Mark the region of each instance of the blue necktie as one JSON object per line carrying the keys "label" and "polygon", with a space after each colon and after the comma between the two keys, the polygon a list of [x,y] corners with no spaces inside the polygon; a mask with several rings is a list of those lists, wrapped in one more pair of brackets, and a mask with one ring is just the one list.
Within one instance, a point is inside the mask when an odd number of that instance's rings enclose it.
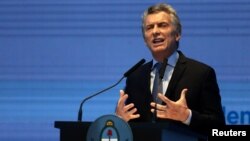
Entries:
{"label": "blue necktie", "polygon": [[163,90],[162,81],[159,77],[159,71],[162,65],[162,63],[156,63],[155,66],[156,69],[154,82],[153,87],[152,93],[154,102],[159,103],[163,102],[158,98],[157,97],[158,93],[163,93]]}

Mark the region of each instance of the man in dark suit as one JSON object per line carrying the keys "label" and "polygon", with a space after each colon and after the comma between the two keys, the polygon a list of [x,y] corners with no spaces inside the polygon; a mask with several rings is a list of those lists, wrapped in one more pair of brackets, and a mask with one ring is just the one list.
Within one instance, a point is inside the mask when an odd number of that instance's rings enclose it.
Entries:
{"label": "man in dark suit", "polygon": [[[120,97],[117,105],[116,114],[126,121],[133,121],[146,122],[155,120],[154,113],[156,114],[157,120],[155,121],[165,121],[170,120],[184,124],[196,130],[206,130],[215,127],[225,125],[225,120],[221,103],[221,99],[214,69],[208,65],[186,57],[182,52],[178,50],[180,38],[181,38],[181,24],[178,16],[173,8],[167,4],[158,4],[148,8],[144,13],[142,21],[142,29],[145,42],[152,54],[153,60],[143,65],[128,77],[126,83],[125,91],[121,90],[120,93]],[[163,76],[157,85],[159,90],[159,83],[161,83],[161,91],[156,92],[158,97],[154,98],[155,88],[155,81],[158,76],[158,69],[155,65],[159,63],[162,64],[160,70]]]}

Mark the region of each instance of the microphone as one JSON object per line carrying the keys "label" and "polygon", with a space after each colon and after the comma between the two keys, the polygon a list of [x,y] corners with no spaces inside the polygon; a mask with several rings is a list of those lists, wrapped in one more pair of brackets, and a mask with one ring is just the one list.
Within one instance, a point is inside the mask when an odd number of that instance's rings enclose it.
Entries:
{"label": "microphone", "polygon": [[90,95],[81,101],[78,113],[78,122],[81,122],[82,120],[82,107],[85,102],[93,97],[94,97],[114,87],[120,83],[125,77],[129,77],[128,76],[142,65],[145,63],[145,59],[142,59],[137,63],[125,73],[124,73],[123,77],[119,79],[116,83],[111,86],[100,91],[91,95]]}
{"label": "microphone", "polygon": [[131,68],[125,73],[124,72],[124,77],[127,77],[133,72],[140,66],[143,64],[144,64],[145,60],[146,59],[141,59],[140,61]]}

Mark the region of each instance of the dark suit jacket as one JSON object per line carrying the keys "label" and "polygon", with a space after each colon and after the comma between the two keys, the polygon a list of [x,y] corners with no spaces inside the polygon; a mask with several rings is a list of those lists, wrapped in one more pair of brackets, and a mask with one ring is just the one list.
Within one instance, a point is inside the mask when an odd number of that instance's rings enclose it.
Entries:
{"label": "dark suit jacket", "polygon": [[[214,69],[207,65],[197,61],[191,59],[186,57],[178,50],[179,58],[176,65],[171,79],[165,95],[171,100],[176,101],[180,98],[181,91],[185,88],[189,89],[186,98],[188,107],[192,110],[192,116],[191,120],[190,127],[196,130],[206,130],[218,126],[224,125],[225,121],[221,103],[221,99]],[[138,69],[129,76],[126,81],[125,93],[129,95],[128,99],[126,102],[127,104],[134,103],[141,117],[130,121],[132,122],[148,122],[152,121],[152,114],[150,111],[151,107],[150,104],[153,100],[150,88],[150,76],[152,65],[152,61],[145,64]],[[159,120],[162,121],[168,121],[166,120]]]}

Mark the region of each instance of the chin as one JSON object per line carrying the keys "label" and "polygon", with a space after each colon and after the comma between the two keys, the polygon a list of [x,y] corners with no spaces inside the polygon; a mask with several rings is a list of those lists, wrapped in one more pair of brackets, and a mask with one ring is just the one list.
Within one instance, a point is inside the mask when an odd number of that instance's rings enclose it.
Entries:
{"label": "chin", "polygon": [[165,50],[166,50],[165,46],[155,46],[157,47],[153,47],[153,51],[156,52],[161,52]]}

